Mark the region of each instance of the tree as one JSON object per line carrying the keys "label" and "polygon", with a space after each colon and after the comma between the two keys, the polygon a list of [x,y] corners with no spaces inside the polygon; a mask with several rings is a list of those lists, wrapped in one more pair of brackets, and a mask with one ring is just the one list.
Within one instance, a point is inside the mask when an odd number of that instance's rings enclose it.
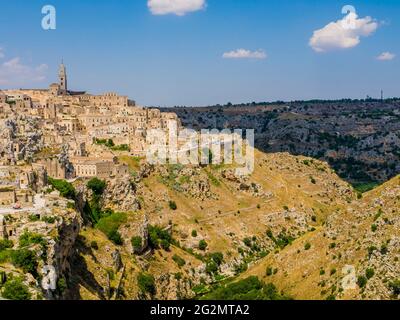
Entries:
{"label": "tree", "polygon": [[2,295],[5,299],[14,300],[30,300],[31,296],[27,286],[23,284],[21,279],[19,278],[15,278],[17,279],[11,279],[6,282],[3,289]]}
{"label": "tree", "polygon": [[19,250],[13,251],[11,255],[11,260],[14,266],[18,267],[16,268],[20,268],[26,273],[30,273],[34,276],[37,276],[37,270],[36,270],[38,263],[36,259],[35,253],[29,250],[25,249],[21,249]]}
{"label": "tree", "polygon": [[52,185],[55,189],[59,191],[61,196],[70,199],[75,199],[76,195],[76,193],[75,189],[72,184],[64,180],[56,180],[58,179],[49,178],[48,180],[50,185]]}
{"label": "tree", "polygon": [[87,184],[87,187],[93,191],[96,195],[102,195],[106,187],[106,182],[95,177],[96,178],[92,178]]}

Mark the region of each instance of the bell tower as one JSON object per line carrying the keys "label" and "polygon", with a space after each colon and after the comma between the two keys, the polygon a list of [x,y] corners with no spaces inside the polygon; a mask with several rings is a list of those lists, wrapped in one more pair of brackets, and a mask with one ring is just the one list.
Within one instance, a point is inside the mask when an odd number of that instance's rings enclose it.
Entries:
{"label": "bell tower", "polygon": [[67,80],[66,68],[62,60],[62,62],[59,68],[59,81],[61,94],[67,95],[66,94],[68,93]]}

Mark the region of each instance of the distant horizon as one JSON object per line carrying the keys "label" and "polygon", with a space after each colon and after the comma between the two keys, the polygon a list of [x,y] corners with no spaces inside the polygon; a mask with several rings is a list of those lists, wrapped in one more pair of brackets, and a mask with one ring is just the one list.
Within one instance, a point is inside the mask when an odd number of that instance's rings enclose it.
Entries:
{"label": "distant horizon", "polygon": [[[323,98],[315,97],[317,98],[297,99],[285,99],[258,101],[251,101],[235,102],[230,101],[221,103],[215,103],[204,105],[148,105],[142,104],[134,99],[134,98],[127,95],[118,91],[114,91],[118,94],[123,96],[127,96],[129,100],[135,101],[139,106],[148,107],[161,108],[165,109],[170,108],[192,108],[211,107],[220,106],[225,107],[230,104],[233,106],[250,105],[254,104],[256,105],[269,104],[273,105],[274,104],[290,103],[299,102],[315,102],[319,101],[324,102],[332,102],[349,100],[354,101],[360,101],[362,102],[373,101],[377,102],[382,100],[380,97],[368,96],[369,97],[359,98],[355,97],[355,98],[344,97],[340,98]],[[48,88],[44,87],[30,88],[26,88],[0,88],[0,92],[10,90],[8,91],[17,90],[47,90]],[[96,92],[92,92],[82,89],[77,90],[73,89],[74,90],[69,89],[69,91],[76,92],[85,92],[86,94],[97,95],[103,94],[112,91]],[[398,96],[384,97],[383,101],[394,100],[400,100],[400,95]]]}
{"label": "distant horizon", "polygon": [[397,39],[400,32],[400,2],[396,0],[353,0],[348,7],[342,1],[284,0],[186,0],[173,7],[169,1],[130,0],[108,1],[70,0],[53,0],[49,3],[56,9],[56,29],[44,30],[42,23],[44,2],[37,0],[15,0],[2,3],[2,11],[8,13],[0,18],[0,87],[16,88],[29,87],[45,88],[57,79],[58,65],[63,59],[67,67],[70,88],[78,91],[85,90],[94,94],[110,91],[126,95],[141,105],[166,107],[181,106],[203,106],[236,102],[325,99],[363,99],[368,95],[379,98],[382,88],[387,96],[400,96],[400,43]]}

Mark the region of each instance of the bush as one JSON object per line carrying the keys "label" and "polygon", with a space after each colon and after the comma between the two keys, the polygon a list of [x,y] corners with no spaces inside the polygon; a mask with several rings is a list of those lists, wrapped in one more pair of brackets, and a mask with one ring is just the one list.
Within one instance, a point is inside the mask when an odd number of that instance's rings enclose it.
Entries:
{"label": "bush", "polygon": [[169,241],[165,239],[161,239],[160,242],[160,244],[161,248],[165,250],[165,251],[169,251],[170,249],[170,243]]}
{"label": "bush", "polygon": [[370,268],[369,267],[366,271],[366,277],[367,279],[371,279],[375,274],[375,273],[374,269]]}
{"label": "bush", "polygon": [[107,235],[109,240],[111,240],[114,244],[119,246],[123,245],[123,240],[121,235],[117,230],[113,230]]}
{"label": "bush", "polygon": [[24,273],[29,273],[33,275],[33,276],[37,276],[37,270],[36,270],[38,263],[34,252],[31,251],[26,249],[19,249],[21,250],[16,250],[11,253],[11,258],[12,264],[18,268],[22,269]]}
{"label": "bush", "polygon": [[400,281],[399,279],[394,281],[389,284],[389,288],[392,290],[394,295],[396,296],[400,295]]}
{"label": "bush", "polygon": [[87,184],[87,187],[93,191],[96,195],[102,195],[106,187],[106,182],[95,177],[96,178],[92,178]]}
{"label": "bush", "polygon": [[7,239],[2,239],[4,240],[0,240],[0,251],[4,251],[2,250],[13,248],[14,245],[12,241]]}
{"label": "bush", "polygon": [[307,242],[304,247],[305,250],[309,250],[311,248],[311,244]]}
{"label": "bush", "polygon": [[357,283],[360,288],[364,288],[366,285],[368,281],[368,279],[364,276],[359,276],[357,280]]}
{"label": "bush", "polygon": [[204,240],[200,240],[199,242],[199,246],[198,246],[200,250],[205,251],[208,246],[207,242]]}
{"label": "bush", "polygon": [[266,276],[272,276],[273,274],[273,268],[271,267],[267,267],[266,272]]}
{"label": "bush", "polygon": [[280,294],[279,295],[277,288],[272,284],[266,284],[258,279],[257,277],[252,276],[234,283],[229,284],[225,286],[219,288],[201,298],[203,300],[277,300],[290,299]]}
{"label": "bush", "polygon": [[197,237],[197,235],[198,235],[196,230],[192,230],[192,234],[191,232],[192,237]]}
{"label": "bush", "polygon": [[96,241],[91,241],[90,246],[92,249],[97,250],[98,250],[98,245]]}
{"label": "bush", "polygon": [[375,224],[371,225],[371,230],[372,232],[376,232],[377,230],[377,226],[378,225]]}
{"label": "bush", "polygon": [[[154,249],[159,249],[160,247],[160,243],[163,247],[167,247],[169,250],[169,245],[173,240],[171,236],[168,232],[157,226],[151,226],[150,224],[149,229],[149,246]],[[161,243],[162,240],[162,245]]]}
{"label": "bush", "polygon": [[212,260],[219,266],[222,264],[223,260],[223,254],[220,252],[214,252],[216,253],[211,253],[209,256],[211,259]]}
{"label": "bush", "polygon": [[2,295],[5,299],[14,300],[30,300],[31,296],[31,294],[30,294],[27,286],[23,284],[21,279],[19,278],[15,278],[17,279],[11,279],[6,282],[3,289]]}
{"label": "bush", "polygon": [[30,214],[28,218],[30,222],[36,222],[40,220],[40,217],[38,215],[32,214],[31,216]]}
{"label": "bush", "polygon": [[170,209],[175,211],[176,209],[177,211],[177,205],[175,201],[169,201],[169,207]]}
{"label": "bush", "polygon": [[57,282],[57,290],[62,294],[67,288],[67,283],[65,278],[59,278]]}
{"label": "bush", "polygon": [[19,243],[20,247],[26,247],[35,244],[39,244],[43,246],[44,246],[48,243],[47,242],[42,235],[25,231],[19,238]]}
{"label": "bush", "polygon": [[152,295],[154,295],[156,291],[155,282],[155,280],[153,276],[149,274],[143,273],[139,273],[139,274],[137,277],[138,285],[140,290],[144,293],[149,293]]}
{"label": "bush", "polygon": [[179,256],[175,254],[172,258],[175,263],[180,267],[183,267],[186,263],[186,261],[184,259]]}
{"label": "bush", "polygon": [[76,193],[75,189],[72,184],[64,180],[61,180],[50,178],[49,177],[48,181],[50,184],[52,186],[57,190],[59,191],[61,196],[70,199],[75,199],[76,195]]}
{"label": "bush", "polygon": [[247,247],[251,247],[252,245],[252,243],[251,238],[247,237],[243,239],[243,242]]}
{"label": "bush", "polygon": [[[52,216],[48,217],[42,217],[41,221],[42,219],[42,221],[47,223],[50,224],[54,224],[56,222],[56,218]],[[68,203],[69,206],[72,203]]]}
{"label": "bush", "polygon": [[217,273],[219,268],[218,269],[218,265],[215,262],[211,260],[206,263],[206,273],[211,274]]}
{"label": "bush", "polygon": [[142,250],[143,241],[141,237],[139,236],[134,236],[136,237],[132,237],[131,242],[133,248],[135,252],[138,252]]}

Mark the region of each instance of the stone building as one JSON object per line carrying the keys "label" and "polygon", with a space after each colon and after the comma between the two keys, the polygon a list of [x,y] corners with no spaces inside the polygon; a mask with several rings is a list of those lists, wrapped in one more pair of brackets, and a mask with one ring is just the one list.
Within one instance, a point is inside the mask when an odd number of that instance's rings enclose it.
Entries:
{"label": "stone building", "polygon": [[88,100],[89,104],[97,107],[106,106],[110,106],[108,107],[114,106],[127,107],[128,105],[128,97],[126,96],[120,96],[113,92],[109,92],[102,95],[90,95],[88,96]]}

